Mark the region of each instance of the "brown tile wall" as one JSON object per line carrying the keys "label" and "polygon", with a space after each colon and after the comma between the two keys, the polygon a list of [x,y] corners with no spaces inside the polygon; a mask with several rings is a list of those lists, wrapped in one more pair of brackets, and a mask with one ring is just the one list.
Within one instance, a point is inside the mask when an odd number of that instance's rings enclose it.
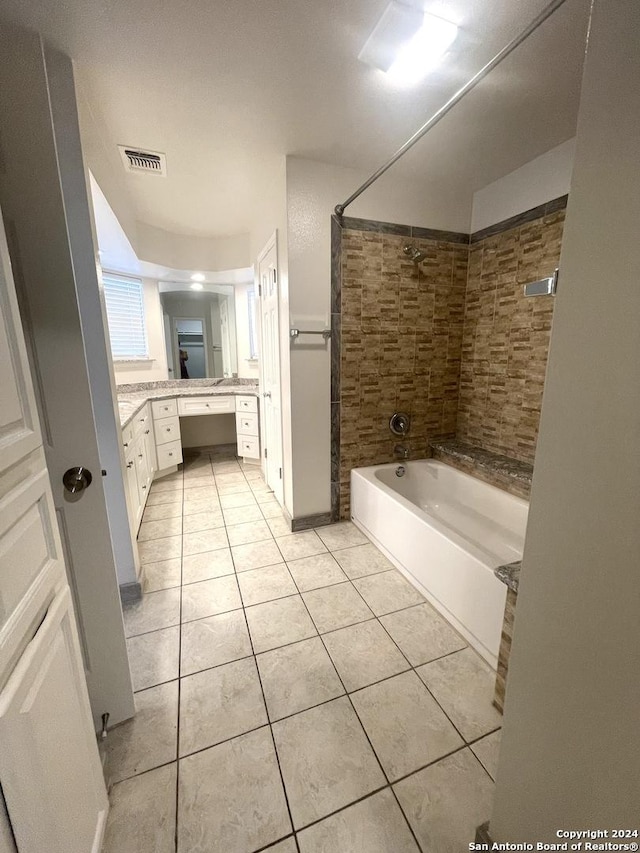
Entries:
{"label": "brown tile wall", "polygon": [[[421,239],[369,231],[343,229],[342,233],[341,276],[340,418],[340,517],[349,518],[349,479],[351,468],[394,461],[394,444],[403,443],[410,447],[414,457],[426,457],[431,438],[454,435],[456,427],[467,271],[468,246],[434,239]],[[394,411],[407,411],[412,417],[411,435],[405,441],[392,435],[387,422]],[[418,267],[403,256],[402,247],[410,241],[427,254],[426,258]]]}
{"label": "brown tile wall", "polygon": [[495,688],[493,704],[502,714],[504,707],[509,660],[511,648],[517,601],[517,593],[508,588],[505,607],[497,671],[495,682]]}
{"label": "brown tile wall", "polygon": [[522,284],[551,275],[558,265],[565,211],[559,210],[527,223],[474,243],[470,247],[462,353],[459,404],[456,437],[471,444],[527,462],[534,462],[554,302],[554,297],[524,298]]}

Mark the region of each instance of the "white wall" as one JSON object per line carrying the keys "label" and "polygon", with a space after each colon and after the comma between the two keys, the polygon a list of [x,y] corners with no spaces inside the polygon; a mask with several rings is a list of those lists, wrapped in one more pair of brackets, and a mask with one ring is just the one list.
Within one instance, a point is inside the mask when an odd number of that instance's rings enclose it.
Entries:
{"label": "white wall", "polygon": [[473,197],[471,228],[472,233],[531,209],[568,193],[570,185],[575,151],[575,138],[567,141],[538,157],[516,170],[476,192]]}
{"label": "white wall", "polygon": [[163,319],[157,281],[143,277],[145,322],[149,357],[150,361],[130,362],[114,362],[114,368],[116,383],[121,384],[167,380],[168,376],[166,351],[164,339]]}
{"label": "white wall", "polygon": [[640,350],[640,168],[640,51],[640,7],[636,0],[595,0],[578,122],[575,162],[560,263],[562,273],[556,303],[528,526],[506,697],[504,728],[491,833],[495,841],[556,841],[557,829],[637,829],[640,798],[640,582],[639,578],[640,526],[638,519],[640,504],[640,391],[638,357]]}
{"label": "white wall", "polygon": [[172,233],[141,222],[136,222],[136,236],[133,244],[139,259],[166,266],[175,269],[187,269],[217,271],[235,269],[250,266],[250,239],[249,234],[216,237],[212,236],[195,236]]}
{"label": "white wall", "polygon": [[[254,284],[246,285],[235,285],[235,307],[238,365],[238,376],[242,378],[252,378],[257,381],[259,377],[259,364],[257,360],[250,360],[250,353],[248,291],[254,289]],[[258,320],[257,313],[253,320],[257,338],[258,333],[257,326]]]}
{"label": "white wall", "polygon": [[[318,330],[330,322],[330,244],[331,218],[335,205],[343,201],[367,178],[367,174],[303,159],[288,157],[286,179],[288,224],[288,278],[291,324]],[[292,344],[290,359],[292,445],[291,460],[293,475],[291,513],[296,517],[328,511],[330,507],[330,346],[306,338]],[[468,231],[470,219],[470,200],[423,194],[388,173],[347,209],[345,215],[450,230]]]}

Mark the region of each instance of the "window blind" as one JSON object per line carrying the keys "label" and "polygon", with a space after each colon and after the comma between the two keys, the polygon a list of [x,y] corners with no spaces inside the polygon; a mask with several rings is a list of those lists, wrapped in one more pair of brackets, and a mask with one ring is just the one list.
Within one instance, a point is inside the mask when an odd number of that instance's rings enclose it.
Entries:
{"label": "window blind", "polygon": [[112,274],[103,273],[103,280],[107,317],[113,359],[136,358],[146,358],[148,354],[145,325],[143,287],[141,280]]}

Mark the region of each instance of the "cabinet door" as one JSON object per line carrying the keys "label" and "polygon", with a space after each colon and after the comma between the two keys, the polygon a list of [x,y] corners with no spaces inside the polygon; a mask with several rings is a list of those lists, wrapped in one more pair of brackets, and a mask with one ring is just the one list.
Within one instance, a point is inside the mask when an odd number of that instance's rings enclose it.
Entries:
{"label": "cabinet door", "polygon": [[134,458],[137,481],[138,495],[138,514],[137,519],[139,523],[146,501],[146,496],[148,493],[150,481],[149,467],[145,444],[145,436],[141,435],[134,441]]}
{"label": "cabinet door", "polygon": [[76,630],[73,619],[69,589],[65,586],[58,592],[34,636],[22,655],[0,695],[0,781],[20,853],[99,853],[106,811],[102,771],[96,747]]}
{"label": "cabinet door", "polygon": [[137,525],[141,514],[138,485],[135,462],[134,447],[133,442],[125,455],[125,479],[128,503],[129,505],[129,516],[130,524],[134,537],[137,530]]}
{"label": "cabinet door", "polygon": [[153,476],[157,470],[157,462],[155,444],[154,427],[152,419],[150,418],[144,431],[144,438],[145,452],[147,460],[148,474],[148,486],[150,486]]}

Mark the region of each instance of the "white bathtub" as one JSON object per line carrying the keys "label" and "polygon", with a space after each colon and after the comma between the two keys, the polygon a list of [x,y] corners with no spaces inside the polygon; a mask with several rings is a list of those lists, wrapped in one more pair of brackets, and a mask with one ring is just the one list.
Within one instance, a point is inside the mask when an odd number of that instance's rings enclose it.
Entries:
{"label": "white bathtub", "polygon": [[[356,469],[351,472],[351,512],[353,520],[442,614],[495,669],[497,662],[507,587],[494,576],[493,568],[520,559],[522,555],[529,503],[438,461],[421,460]],[[406,470],[403,477],[395,476],[399,464]]]}

